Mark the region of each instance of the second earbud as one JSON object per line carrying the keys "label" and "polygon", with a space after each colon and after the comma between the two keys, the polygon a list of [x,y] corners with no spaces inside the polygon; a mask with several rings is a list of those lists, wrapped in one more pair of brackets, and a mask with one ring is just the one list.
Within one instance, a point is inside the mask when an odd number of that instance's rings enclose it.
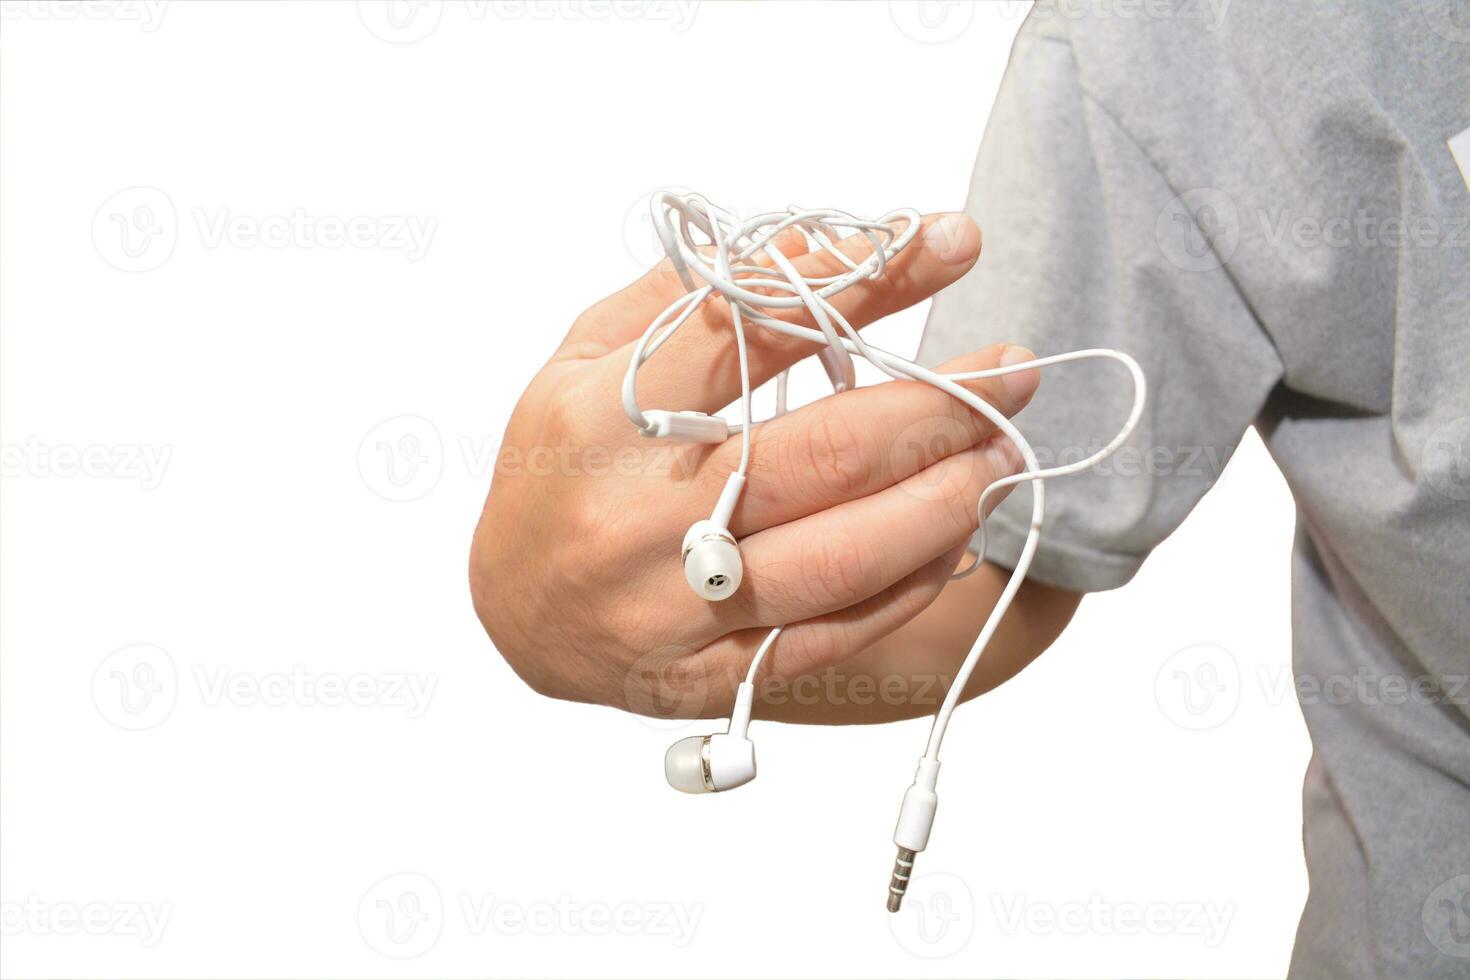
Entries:
{"label": "second earbud", "polygon": [[665,777],[674,789],[691,794],[726,791],[750,782],[756,775],[754,746],[748,735],[754,696],[754,686],[748,681],[738,687],[729,727],[726,733],[686,737],[676,742],[667,750],[665,760]]}

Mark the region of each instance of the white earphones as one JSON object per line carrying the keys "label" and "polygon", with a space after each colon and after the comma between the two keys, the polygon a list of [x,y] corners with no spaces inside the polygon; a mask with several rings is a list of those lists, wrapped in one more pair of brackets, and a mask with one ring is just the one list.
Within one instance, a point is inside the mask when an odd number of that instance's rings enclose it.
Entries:
{"label": "white earphones", "polygon": [[753,697],[753,687],[742,684],[729,729],[725,734],[686,737],[671,745],[665,756],[665,776],[670,785],[681,792],[693,794],[728,790],[749,782],[757,775],[753,742],[746,736]]}
{"label": "white earphones", "polygon": [[682,559],[686,581],[699,596],[712,601],[722,600],[734,594],[743,580],[743,565],[738,546],[728,528],[734,509],[745,484],[744,475],[736,473],[729,478],[710,518],[696,522],[685,535],[682,546]]}
{"label": "white earphones", "polygon": [[[739,430],[742,442],[741,458],[708,519],[694,523],[681,545],[684,574],[692,590],[709,601],[725,600],[739,589],[743,576],[742,558],[729,526],[748,474],[752,431],[750,379],[745,322],[824,346],[818,355],[836,393],[855,385],[854,353],[894,378],[923,381],[948,393],[982,415],[1017,446],[1024,461],[1024,471],[992,482],[980,495],[976,561],[952,577],[961,578],[973,573],[985,559],[985,505],[995,490],[1033,481],[1032,516],[1028,534],[1011,576],[945,696],[911,786],[904,797],[894,835],[898,852],[888,892],[888,910],[898,911],[918,852],[926,848],[936,811],[940,745],[963,690],[1026,575],[1043,528],[1045,478],[1075,473],[1097,464],[1124,443],[1141,418],[1147,386],[1141,369],[1129,355],[1112,349],[1082,350],[981,371],[942,375],[866,343],[829,300],[860,280],[881,278],[888,262],[914,239],[921,221],[917,212],[904,208],[871,221],[828,208],[764,214],[742,221],[698,195],[661,192],[652,196],[651,209],[660,240],[688,292],[655,318],[635,347],[621,391],[626,414],[644,436],[717,445]],[[1121,362],[1133,378],[1134,403],[1122,428],[1104,448],[1079,462],[1043,469],[1025,438],[1001,411],[956,382],[984,379],[1065,362],[1103,357]],[[696,412],[642,411],[636,399],[636,371],[716,292],[729,306],[741,373],[740,423],[733,425],[720,418]],[[753,744],[748,735],[758,670],[783,629],[775,627],[753,656],[725,734],[686,737],[673,745],[665,756],[665,777],[674,788],[689,793],[724,791],[752,781],[756,772]],[[774,244],[776,236],[794,227],[810,248],[836,259],[846,271],[829,277],[804,276]],[[872,251],[859,263],[839,249],[842,228],[867,238]],[[817,329],[775,318],[769,312],[805,307]],[[777,381],[777,415],[785,412],[787,374]],[[713,247],[713,266],[700,250]],[[770,265],[753,264],[761,254]]]}
{"label": "white earphones", "polygon": [[728,790],[750,782],[756,775],[754,747],[747,734],[755,695],[754,678],[757,668],[781,632],[778,627],[769,633],[758,650],[745,681],[739,685],[727,733],[687,737],[676,742],[667,750],[665,758],[665,776],[670,785],[681,792],[693,794]]}

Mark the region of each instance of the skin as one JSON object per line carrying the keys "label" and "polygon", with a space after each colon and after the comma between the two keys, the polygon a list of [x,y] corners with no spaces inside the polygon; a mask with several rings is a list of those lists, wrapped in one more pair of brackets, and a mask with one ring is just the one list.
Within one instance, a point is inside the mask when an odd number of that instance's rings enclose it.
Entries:
{"label": "skin", "polygon": [[[731,598],[714,604],[694,595],[683,579],[679,545],[688,526],[707,516],[740,455],[739,437],[718,446],[682,445],[642,438],[623,414],[619,393],[633,344],[652,319],[686,290],[667,261],[579,316],[556,353],[531,382],[511,417],[471,551],[469,576],[475,610],[496,648],[524,681],[544,695],[668,717],[709,717],[725,713],[759,643],[771,627],[786,624],[758,679],[757,717],[808,723],[865,723],[933,713],[1010,572],[989,565],[962,582],[948,581],[977,525],[977,501],[986,484],[1020,469],[1019,455],[989,423],[947,395],[919,382],[888,382],[827,397],[755,428],[748,485],[731,523],[745,566],[744,582]],[[717,412],[739,397],[739,375],[728,307],[720,299],[707,304],[639,373],[639,400],[644,407]],[[884,278],[852,286],[834,302],[858,329],[927,298],[965,274],[980,256],[980,231],[966,216],[928,215],[921,235],[890,264]],[[971,698],[1012,676],[1056,639],[1081,597],[1028,581],[1022,588],[964,695]],[[816,351],[816,346],[754,327],[747,334],[753,386]],[[1024,406],[1036,390],[1038,371],[1028,371],[966,385],[1010,416]],[[942,371],[976,370],[1031,358],[1030,351],[998,345],[950,361]],[[833,257],[806,253],[799,235],[778,243],[804,275],[839,272]],[[781,315],[811,326],[803,309]],[[865,241],[843,246],[861,260]]]}

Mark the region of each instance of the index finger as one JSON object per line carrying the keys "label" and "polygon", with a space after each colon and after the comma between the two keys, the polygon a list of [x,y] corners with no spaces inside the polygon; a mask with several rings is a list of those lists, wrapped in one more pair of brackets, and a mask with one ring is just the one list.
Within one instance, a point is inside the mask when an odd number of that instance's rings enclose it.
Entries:
{"label": "index finger", "polygon": [[[928,298],[969,272],[980,254],[981,231],[967,215],[954,213],[924,216],[917,237],[887,263],[883,275],[875,279],[861,279],[830,298],[832,305],[856,330]],[[639,402],[664,409],[715,412],[736,400],[741,390],[738,352],[728,303],[717,297],[706,302],[639,371]],[[751,384],[756,388],[824,345],[748,323],[745,329]],[[792,262],[803,277],[828,277],[847,271],[839,259],[823,250],[800,256]],[[809,327],[814,324],[806,307],[764,310],[769,317]],[[859,234],[843,240],[838,247],[851,258],[862,261],[872,250],[867,238]],[[609,357],[609,370],[619,376],[628,367],[624,348]]]}
{"label": "index finger", "polygon": [[[873,494],[917,475],[943,458],[963,452],[988,438],[996,429],[987,418],[942,390],[920,381],[894,381],[863,387],[821,400],[763,424],[753,430],[748,482],[730,528],[737,538]],[[1040,379],[1037,370],[961,383],[1009,417],[1019,412],[1032,397]],[[1032,352],[1020,346],[995,345],[956,359],[937,369],[942,373],[978,371],[1034,359]],[[730,440],[707,460],[711,490],[739,460],[739,440]]]}

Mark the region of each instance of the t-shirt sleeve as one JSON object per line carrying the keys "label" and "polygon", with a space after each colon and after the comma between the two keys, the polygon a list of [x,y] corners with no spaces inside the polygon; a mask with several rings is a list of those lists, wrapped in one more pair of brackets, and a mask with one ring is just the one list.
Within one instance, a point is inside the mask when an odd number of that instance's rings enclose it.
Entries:
{"label": "t-shirt sleeve", "polygon": [[[1029,21],[1020,32],[987,126],[969,192],[967,211],[982,228],[984,247],[976,269],[936,298],[920,350],[920,362],[931,365],[996,342],[1019,343],[1042,355],[1089,347],[1117,347],[1139,360],[1149,384],[1148,403],[1132,439],[1095,469],[1048,482],[1045,524],[1029,577],[1076,591],[1099,591],[1127,583],[1152,548],[1170,534],[1211,486],[1281,375],[1280,359],[1201,228],[1208,228],[1208,189],[1171,188],[1160,168],[1086,89],[1062,26]],[[1132,396],[1129,376],[1115,361],[1090,360],[1045,368],[1036,398],[1016,419],[1044,467],[1075,461],[1100,449],[1126,419]],[[1013,568],[1029,525],[1031,493],[1024,484],[987,520],[989,560]]]}

